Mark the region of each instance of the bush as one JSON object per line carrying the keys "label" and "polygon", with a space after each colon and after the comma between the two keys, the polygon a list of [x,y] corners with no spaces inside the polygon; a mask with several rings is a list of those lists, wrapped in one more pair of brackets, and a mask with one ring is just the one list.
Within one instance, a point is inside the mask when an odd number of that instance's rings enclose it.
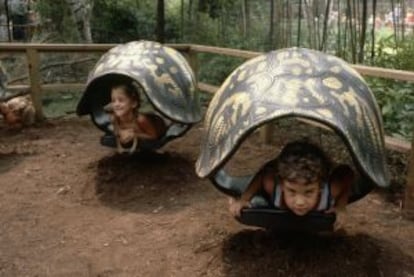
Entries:
{"label": "bush", "polygon": [[[414,84],[407,82],[388,79],[366,78],[377,99],[383,116],[386,133],[395,136],[401,137],[409,140],[413,136],[414,104]],[[375,66],[386,68],[393,68],[403,70],[414,71],[414,39],[408,39],[395,47],[394,41],[391,36],[383,39],[379,40],[376,51],[377,55],[374,61]]]}

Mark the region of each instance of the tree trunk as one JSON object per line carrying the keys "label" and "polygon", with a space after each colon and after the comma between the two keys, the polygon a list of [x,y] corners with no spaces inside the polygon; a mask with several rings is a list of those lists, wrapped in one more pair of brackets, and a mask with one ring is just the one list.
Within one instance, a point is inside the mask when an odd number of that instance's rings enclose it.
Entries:
{"label": "tree trunk", "polygon": [[188,9],[187,11],[188,15],[189,22],[191,23],[192,19],[192,14],[193,0],[189,0]]}
{"label": "tree trunk", "polygon": [[247,36],[247,15],[246,10],[247,12],[246,3],[247,5],[246,0],[242,0],[240,1],[241,7],[241,31],[244,38],[248,37]]}
{"label": "tree trunk", "polygon": [[404,20],[406,17],[406,1],[400,1],[401,10],[400,13],[400,17],[401,27],[402,41],[406,40],[405,39],[405,20]]}
{"label": "tree trunk", "polygon": [[395,12],[395,5],[394,0],[391,0],[392,17],[392,21],[394,32],[395,45],[398,46],[398,42],[397,29],[397,24]]}
{"label": "tree trunk", "polygon": [[[314,26],[316,43],[315,45],[317,50],[321,48],[320,29],[320,10],[319,1],[317,0],[318,1],[313,2],[312,17]],[[314,3],[316,2],[316,4]]]}
{"label": "tree trunk", "polygon": [[7,22],[6,24],[8,37],[8,41],[11,42],[12,42],[12,39],[10,27],[10,16],[8,6],[8,0],[4,0],[5,9],[6,17],[6,22]]}
{"label": "tree trunk", "polygon": [[328,0],[326,5],[325,12],[323,27],[322,41],[321,45],[320,50],[326,50],[327,33],[329,17],[330,8],[331,4],[331,0]]}
{"label": "tree trunk", "polygon": [[242,0],[246,3],[244,4],[245,10],[245,18],[246,32],[246,36],[250,35],[249,34],[250,26],[251,23],[250,22],[250,10],[249,1],[247,0]]}
{"label": "tree trunk", "polygon": [[287,4],[286,6],[287,26],[287,38],[288,36],[287,46],[290,47],[294,44],[292,42],[293,34],[293,22],[292,18],[293,18],[292,6]]}
{"label": "tree trunk", "polygon": [[164,0],[158,0],[157,3],[157,20],[156,33],[157,41],[161,43],[164,43],[165,37],[164,31],[165,23],[164,4]]}
{"label": "tree trunk", "polygon": [[273,44],[274,26],[274,0],[270,0],[270,11],[269,28],[269,49],[273,48]]}
{"label": "tree trunk", "polygon": [[89,1],[89,5],[86,10],[85,18],[83,20],[83,36],[86,42],[89,43],[93,43],[93,41],[91,31],[91,27],[90,23],[92,15],[93,7],[93,1]]}
{"label": "tree trunk", "polygon": [[224,41],[226,40],[227,36],[226,37],[227,31],[227,13],[226,7],[225,9],[224,5],[221,5],[221,9],[220,7],[221,13],[222,22],[221,35],[221,40]]}
{"label": "tree trunk", "polygon": [[88,20],[83,22],[83,34],[84,38],[87,43],[93,43],[93,41],[91,31],[90,20]]}
{"label": "tree trunk", "polygon": [[282,33],[284,23],[283,22],[283,16],[282,18],[283,12],[283,4],[280,0],[276,0],[276,2],[274,2],[273,13],[273,23],[272,23],[274,30],[273,29],[273,34],[272,49],[276,48],[277,49],[281,48],[284,43],[283,31]]}
{"label": "tree trunk", "polygon": [[[360,45],[358,61],[359,63],[363,63],[364,59],[364,55],[365,41],[366,35],[367,19],[368,21],[367,14],[367,7],[368,5],[367,0],[364,0],[362,4],[363,5],[362,10],[362,21],[360,39]],[[373,23],[375,26],[375,20],[374,18]]]}
{"label": "tree trunk", "polygon": [[356,63],[356,57],[355,44],[354,37],[355,39],[354,33],[354,29],[355,21],[353,24],[352,14],[352,10],[351,1],[349,0],[347,2],[347,19],[350,32],[350,44],[352,59],[352,63]]}
{"label": "tree trunk", "polygon": [[309,48],[315,48],[316,44],[315,31],[315,25],[314,23],[315,21],[313,17],[312,7],[310,7],[308,1],[306,0],[304,0],[305,7],[305,11],[304,15],[306,16],[306,19],[308,27],[308,32]]}
{"label": "tree trunk", "polygon": [[207,10],[208,4],[206,0],[199,0],[198,3],[198,7],[197,12],[207,12]]}
{"label": "tree trunk", "polygon": [[337,21],[337,30],[338,28],[337,37],[337,51],[336,55],[340,57],[342,57],[342,50],[341,45],[342,41],[341,34],[341,14],[340,10],[341,10],[340,2],[341,4],[340,0],[338,0],[337,3],[338,16]]}
{"label": "tree trunk", "polygon": [[298,17],[298,21],[297,25],[298,23],[297,38],[297,45],[295,46],[300,47],[301,31],[301,27],[302,11],[302,0],[299,0],[299,4]]}
{"label": "tree trunk", "polygon": [[372,11],[373,17],[373,24],[371,34],[372,40],[371,38],[372,43],[371,48],[371,62],[372,64],[375,56],[375,31],[376,23],[375,25],[376,19],[376,13],[377,1],[375,0],[373,0],[373,7],[372,5],[373,13]]}
{"label": "tree trunk", "polygon": [[181,39],[184,40],[184,15],[185,17],[184,10],[184,0],[181,0],[181,5],[180,9],[181,17],[180,19]]}

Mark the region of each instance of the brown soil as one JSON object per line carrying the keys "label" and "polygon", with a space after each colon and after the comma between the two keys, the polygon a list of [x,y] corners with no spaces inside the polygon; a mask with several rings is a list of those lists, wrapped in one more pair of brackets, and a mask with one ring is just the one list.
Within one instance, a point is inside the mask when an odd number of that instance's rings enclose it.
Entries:
{"label": "brown soil", "polygon": [[[200,126],[196,126],[183,138],[176,140],[163,149],[168,154],[123,156],[114,155],[114,151],[98,144],[100,133],[87,119],[58,119],[18,132],[0,128],[0,276],[297,276],[414,276],[414,223],[402,218],[398,205],[389,202],[379,193],[375,192],[350,206],[346,234],[324,237],[305,235],[282,236],[241,225],[231,218],[227,211],[227,199],[206,180],[198,179],[194,172],[194,164],[199,151]],[[268,146],[262,146],[256,135],[242,146],[247,149],[243,158],[243,168],[256,168],[258,164],[249,153],[269,153]]]}

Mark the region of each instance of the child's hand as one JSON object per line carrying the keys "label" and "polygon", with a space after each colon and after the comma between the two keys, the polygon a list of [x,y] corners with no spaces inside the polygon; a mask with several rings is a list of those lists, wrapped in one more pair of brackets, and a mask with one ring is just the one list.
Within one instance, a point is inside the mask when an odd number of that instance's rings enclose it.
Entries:
{"label": "child's hand", "polygon": [[251,207],[251,205],[249,201],[241,200],[237,200],[233,198],[230,198],[229,201],[229,209],[231,214],[235,217],[239,217],[242,209],[245,208]]}
{"label": "child's hand", "polygon": [[336,214],[336,220],[334,224],[334,231],[344,230],[347,220],[348,216],[346,211],[344,210],[340,211],[337,211]]}
{"label": "child's hand", "polygon": [[103,107],[104,111],[108,113],[113,113],[113,107],[112,103],[109,103]]}
{"label": "child's hand", "polygon": [[344,209],[338,209],[334,207],[332,207],[328,210],[324,212],[329,213],[335,213],[336,215],[336,219],[334,225],[334,231],[338,231],[339,230],[344,229],[348,216],[346,210]]}
{"label": "child's hand", "polygon": [[130,129],[119,130],[119,138],[121,143],[127,143],[131,141],[135,138],[135,134],[133,129],[130,128]]}

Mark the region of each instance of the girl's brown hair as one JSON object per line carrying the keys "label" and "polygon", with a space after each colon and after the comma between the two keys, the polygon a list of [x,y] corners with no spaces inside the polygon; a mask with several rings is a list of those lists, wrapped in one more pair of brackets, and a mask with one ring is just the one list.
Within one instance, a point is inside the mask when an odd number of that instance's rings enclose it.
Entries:
{"label": "girl's brown hair", "polygon": [[112,86],[112,90],[117,89],[122,89],[130,100],[132,101],[136,101],[137,105],[137,106],[134,111],[135,112],[137,112],[139,108],[140,104],[140,99],[138,91],[134,84],[132,82],[128,82],[126,83],[122,83],[116,84]]}

